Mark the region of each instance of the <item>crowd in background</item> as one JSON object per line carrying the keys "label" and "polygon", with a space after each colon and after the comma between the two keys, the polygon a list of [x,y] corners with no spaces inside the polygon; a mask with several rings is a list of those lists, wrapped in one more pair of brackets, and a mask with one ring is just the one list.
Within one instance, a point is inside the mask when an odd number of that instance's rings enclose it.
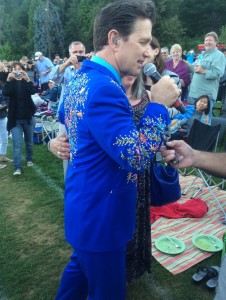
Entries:
{"label": "crowd in background", "polygon": [[[224,65],[226,60],[226,48],[222,48],[220,52],[217,48],[218,38],[215,32],[211,32],[205,36],[205,51],[198,51],[197,53],[192,49],[188,51],[183,51],[181,46],[177,44],[172,45],[170,49],[165,46],[161,48],[158,41],[154,36],[150,47],[153,52],[152,58],[148,61],[155,64],[158,72],[162,75],[178,76],[178,87],[182,90],[181,95],[181,99],[187,107],[187,112],[183,115],[175,116],[175,112],[171,112],[172,124],[172,136],[177,139],[183,139],[184,135],[188,134],[193,122],[195,118],[206,124],[211,124],[212,112],[213,107],[216,100],[224,101],[225,93],[222,94],[221,84],[226,82],[226,73]],[[22,70],[26,72],[33,87],[33,93],[40,96],[44,103],[62,101],[65,87],[69,82],[73,76],[73,68],[70,68],[70,77],[67,69],[66,74],[67,79],[61,80],[65,77],[56,75],[59,69],[62,74],[66,68],[72,64],[71,47],[77,49],[75,55],[85,55],[85,46],[80,42],[75,42],[69,46],[69,57],[61,58],[59,54],[56,54],[53,60],[43,55],[40,51],[36,52],[33,58],[23,56],[19,62]],[[14,61],[0,61],[0,93],[1,97],[0,112],[1,125],[5,128],[8,105],[8,99],[2,95],[3,87],[10,73],[13,72]],[[1,137],[0,161],[5,162],[11,161],[6,156],[6,152],[7,144],[6,140],[7,131],[5,130]],[[145,88],[150,89],[153,84],[152,80],[147,76],[144,78]],[[203,108],[203,104],[197,108],[197,101],[201,97],[207,99]],[[81,63],[76,62],[74,70],[76,71],[81,67]],[[200,75],[205,72],[206,68],[208,73],[204,76]],[[2,169],[7,165],[1,165]],[[203,103],[202,99],[198,104]],[[16,166],[16,170],[20,169]]]}
{"label": "crowd in background", "polygon": [[[23,135],[25,139],[26,163],[29,168],[33,166],[32,136],[34,128],[34,116],[36,108],[31,96],[37,93],[47,102],[54,93],[56,101],[63,100],[63,95],[73,99],[84,90],[72,88],[76,86],[75,75],[82,64],[74,57],[85,56],[85,46],[80,42],[73,42],[69,47],[69,58],[62,59],[58,53],[52,60],[39,51],[35,53],[34,60],[24,56],[19,62],[0,62],[1,95],[0,109],[6,113],[0,116],[1,126],[0,154],[0,162],[11,162],[6,156],[7,144],[7,131],[12,133],[13,149],[13,162],[15,170],[13,175],[22,175],[22,153]],[[212,111],[214,103],[217,99],[220,82],[225,73],[226,49],[221,52],[217,48],[218,38],[215,32],[211,32],[205,35],[205,51],[196,55],[193,50],[183,52],[182,47],[178,44],[173,44],[170,50],[166,47],[161,48],[156,37],[152,40],[146,62],[154,64],[161,75],[169,75],[176,79],[176,98],[181,90],[181,100],[188,109],[186,117],[170,114],[173,123],[175,117],[179,125],[176,132],[182,132],[185,126],[187,135],[195,117],[206,123],[211,124]],[[155,154],[156,149],[153,145],[160,141],[158,135],[160,131],[156,131],[156,140],[152,144],[154,151],[149,146],[150,156],[148,162],[149,166],[144,174],[138,176],[138,195],[134,194],[134,211],[136,206],[136,228],[133,240],[127,247],[127,251],[123,248],[123,254],[116,253],[120,258],[126,251],[127,266],[127,281],[130,282],[137,278],[146,271],[150,271],[151,257],[149,208],[150,204],[150,187],[145,183],[150,179],[151,159]],[[170,118],[165,106],[158,104],[173,104],[172,97],[167,102],[151,103],[154,80],[147,75],[145,79],[138,74],[131,76],[123,76],[122,83],[126,91],[126,96],[123,90],[108,99],[114,107],[114,98],[119,96],[128,103],[127,108],[131,107],[136,120],[133,128],[136,134],[148,107],[150,115],[159,114],[157,125],[169,128]],[[92,146],[101,144],[103,140],[98,140],[100,128],[100,119],[96,118],[96,123],[91,123],[94,133],[91,137],[94,141]],[[98,61],[98,55],[95,62],[88,62],[90,70],[96,63],[102,70],[109,72],[100,56]],[[77,117],[81,117],[82,111],[72,117],[72,126],[76,127]],[[74,177],[77,168],[69,168],[69,179]],[[112,47],[118,47],[118,35],[112,38]],[[90,151],[88,141],[85,134],[82,141],[79,145],[87,144],[87,151]],[[97,106],[91,108],[97,117],[102,107]],[[65,83],[71,81],[71,89],[64,94]],[[105,154],[106,162],[105,169],[109,160],[110,164],[107,169],[111,169],[112,159]],[[54,90],[55,84],[63,87],[60,95]],[[119,174],[126,171],[126,167],[118,168],[116,158],[114,163],[117,167]],[[71,194],[66,193],[68,198],[73,198],[76,193],[73,186]],[[70,259],[73,263],[78,261],[75,251]],[[143,140],[139,140],[141,150],[146,141],[145,134]],[[112,169],[109,177],[111,182],[116,169]],[[140,166],[135,162],[130,174]],[[94,242],[94,248],[102,249],[102,242],[97,245]],[[131,181],[135,188],[132,176],[129,180],[123,175],[125,182]],[[82,130],[86,133],[87,127],[83,128],[85,122],[80,124]],[[59,293],[64,293],[61,287],[58,292],[58,299],[62,299]],[[103,51],[107,61],[108,55],[105,47]],[[95,183],[95,193],[99,192],[97,187],[98,179]],[[114,87],[112,79],[109,85],[114,92]],[[103,113],[101,117],[107,122],[107,116]],[[128,117],[127,128],[132,126]],[[80,216],[76,219],[73,214],[72,218],[76,223]],[[104,84],[107,76],[103,76],[102,80]],[[68,235],[72,229],[68,225]],[[117,155],[112,151],[111,158]],[[77,251],[82,258],[84,253]],[[169,87],[167,97],[171,96]],[[91,176],[87,176],[88,180],[93,180]],[[112,130],[113,137],[117,130]],[[84,244],[90,241],[87,237]],[[113,72],[110,76],[115,76],[113,67]],[[88,183],[88,188],[94,185]],[[146,213],[146,223],[143,222]],[[95,80],[100,79],[92,75]],[[65,116],[70,115],[67,110]],[[129,195],[125,192],[124,198]],[[120,233],[123,226],[117,231]],[[65,120],[62,116],[61,114],[61,121]],[[75,144],[69,144],[73,148]],[[93,154],[98,155],[95,151],[96,147]],[[99,193],[97,199],[101,198]],[[146,46],[149,48],[149,41]],[[114,150],[117,151],[116,144]]]}

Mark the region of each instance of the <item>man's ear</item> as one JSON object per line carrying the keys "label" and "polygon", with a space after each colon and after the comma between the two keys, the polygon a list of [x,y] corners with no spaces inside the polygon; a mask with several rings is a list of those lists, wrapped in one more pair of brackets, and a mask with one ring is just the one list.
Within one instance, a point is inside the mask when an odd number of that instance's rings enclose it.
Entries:
{"label": "man's ear", "polygon": [[113,30],[110,31],[108,35],[108,39],[109,45],[115,47],[113,46],[118,46],[118,42],[120,38],[119,35],[118,31],[113,29]]}

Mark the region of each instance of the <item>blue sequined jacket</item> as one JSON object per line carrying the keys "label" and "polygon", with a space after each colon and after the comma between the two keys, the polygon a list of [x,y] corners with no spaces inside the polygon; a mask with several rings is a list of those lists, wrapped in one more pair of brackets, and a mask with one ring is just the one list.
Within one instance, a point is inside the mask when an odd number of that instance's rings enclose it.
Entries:
{"label": "blue sequined jacket", "polygon": [[126,244],[132,237],[135,226],[136,194],[136,174],[144,172],[150,161],[162,142],[165,130],[169,123],[169,117],[167,109],[162,105],[155,103],[150,103],[137,128],[132,116],[132,110],[123,88],[110,69],[98,63],[88,60],[83,62],[83,66],[68,85],[64,98],[65,123],[69,137],[71,155],[66,179],[65,192],[65,231],[67,241],[76,249],[98,252],[116,249]]}

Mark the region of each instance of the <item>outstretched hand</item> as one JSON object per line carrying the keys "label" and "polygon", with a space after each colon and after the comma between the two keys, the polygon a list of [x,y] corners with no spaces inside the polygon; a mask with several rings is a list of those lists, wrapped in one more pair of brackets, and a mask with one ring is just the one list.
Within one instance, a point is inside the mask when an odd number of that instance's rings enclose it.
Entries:
{"label": "outstretched hand", "polygon": [[176,155],[179,162],[176,166],[172,165],[177,168],[182,168],[189,167],[193,166],[194,160],[193,155],[194,157],[194,152],[195,150],[193,149],[186,143],[182,140],[173,140],[175,141],[167,142],[166,144],[167,146],[171,148],[172,149],[167,150],[166,146],[162,146],[160,150],[163,158],[166,163],[170,163],[175,157]]}

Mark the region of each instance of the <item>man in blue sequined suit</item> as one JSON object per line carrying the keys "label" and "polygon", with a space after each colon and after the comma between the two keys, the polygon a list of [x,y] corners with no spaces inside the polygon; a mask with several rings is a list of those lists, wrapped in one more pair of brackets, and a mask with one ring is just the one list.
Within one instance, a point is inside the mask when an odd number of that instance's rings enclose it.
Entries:
{"label": "man in blue sequined suit", "polygon": [[[152,96],[153,100],[148,106],[137,129],[133,120],[132,111],[121,82],[121,77],[127,74],[137,76],[140,72],[145,61],[149,56],[149,46],[151,39],[152,24],[155,20],[155,9],[153,3],[141,0],[116,1],[103,8],[95,19],[94,30],[94,48],[96,55],[92,57],[91,61],[84,61],[82,67],[69,84],[64,94],[64,107],[60,111],[60,118],[65,122],[70,144],[70,160],[66,178],[65,193],[65,228],[66,240],[74,249],[71,259],[64,271],[56,300],[83,300],[87,299],[98,300],[124,300],[126,296],[126,286],[125,265],[126,243],[131,240],[135,226],[136,196],[136,174],[143,172],[148,165],[164,139],[164,134],[169,122],[169,116],[166,106],[155,102],[162,102],[161,81],[154,87]],[[175,101],[178,95],[178,89],[170,78],[165,78],[164,87],[165,91],[164,96],[165,103],[168,107]]]}

